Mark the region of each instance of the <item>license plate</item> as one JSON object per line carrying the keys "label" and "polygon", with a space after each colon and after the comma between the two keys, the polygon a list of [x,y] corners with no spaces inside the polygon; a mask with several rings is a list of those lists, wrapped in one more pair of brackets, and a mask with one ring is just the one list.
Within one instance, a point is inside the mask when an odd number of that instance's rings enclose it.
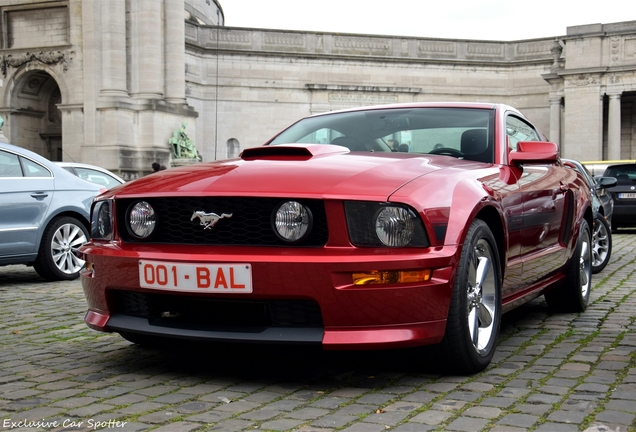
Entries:
{"label": "license plate", "polygon": [[189,264],[139,260],[139,282],[141,287],[148,288],[189,292],[247,293],[252,293],[252,282],[251,265],[239,263],[227,264]]}
{"label": "license plate", "polygon": [[629,199],[635,199],[636,197],[636,193],[619,193],[618,196],[618,198],[624,199],[622,198]]}

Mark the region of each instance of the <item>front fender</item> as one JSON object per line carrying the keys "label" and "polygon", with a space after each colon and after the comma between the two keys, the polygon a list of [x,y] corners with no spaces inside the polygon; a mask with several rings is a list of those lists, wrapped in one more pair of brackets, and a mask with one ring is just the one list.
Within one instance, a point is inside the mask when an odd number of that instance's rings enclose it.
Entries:
{"label": "front fender", "polygon": [[487,207],[491,207],[498,216],[504,233],[508,230],[503,200],[508,199],[514,202],[514,196],[510,194],[504,194],[500,192],[506,184],[501,181],[498,167],[483,170],[461,171],[453,173],[445,169],[443,173],[437,172],[426,175],[414,180],[397,191],[390,197],[389,201],[405,203],[418,210],[424,222],[432,246],[453,245],[458,245],[463,243],[468,228],[477,215]]}

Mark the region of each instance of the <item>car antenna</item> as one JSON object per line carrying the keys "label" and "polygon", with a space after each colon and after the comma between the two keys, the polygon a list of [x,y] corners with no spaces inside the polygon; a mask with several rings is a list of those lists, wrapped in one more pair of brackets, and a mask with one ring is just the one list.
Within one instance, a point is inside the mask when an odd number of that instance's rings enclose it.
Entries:
{"label": "car antenna", "polygon": [[75,163],[76,161],[65,151],[63,150],[65,149],[61,149],[64,154],[73,162]]}

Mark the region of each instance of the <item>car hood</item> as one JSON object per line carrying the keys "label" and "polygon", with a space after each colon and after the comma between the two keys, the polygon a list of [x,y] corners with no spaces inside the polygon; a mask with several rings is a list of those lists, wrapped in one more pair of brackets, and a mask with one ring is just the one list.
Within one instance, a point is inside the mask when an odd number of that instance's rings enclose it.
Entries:
{"label": "car hood", "polygon": [[216,195],[286,197],[337,199],[345,197],[349,199],[385,199],[398,189],[410,181],[425,174],[442,169],[455,169],[476,164],[476,162],[459,160],[449,156],[420,155],[401,153],[350,153],[348,149],[332,145],[291,145],[262,147],[244,151],[241,158],[193,165],[154,173],[114,189],[113,194],[118,197],[131,196],[159,196],[180,195],[193,196]]}

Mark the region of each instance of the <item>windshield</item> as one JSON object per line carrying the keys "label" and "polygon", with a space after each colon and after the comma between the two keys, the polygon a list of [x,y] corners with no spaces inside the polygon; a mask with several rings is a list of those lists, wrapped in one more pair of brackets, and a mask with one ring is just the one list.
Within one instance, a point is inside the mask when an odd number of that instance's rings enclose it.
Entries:
{"label": "windshield", "polygon": [[353,151],[400,152],[423,154],[442,154],[486,162],[493,162],[493,126],[494,110],[484,109],[449,108],[399,108],[337,113],[303,119],[285,130],[271,141],[270,145],[297,143],[332,144],[346,147]]}
{"label": "windshield", "polygon": [[636,164],[624,164],[622,165],[616,165],[610,166],[605,170],[604,176],[610,177],[614,177],[617,179],[618,185],[631,185],[636,184]]}

